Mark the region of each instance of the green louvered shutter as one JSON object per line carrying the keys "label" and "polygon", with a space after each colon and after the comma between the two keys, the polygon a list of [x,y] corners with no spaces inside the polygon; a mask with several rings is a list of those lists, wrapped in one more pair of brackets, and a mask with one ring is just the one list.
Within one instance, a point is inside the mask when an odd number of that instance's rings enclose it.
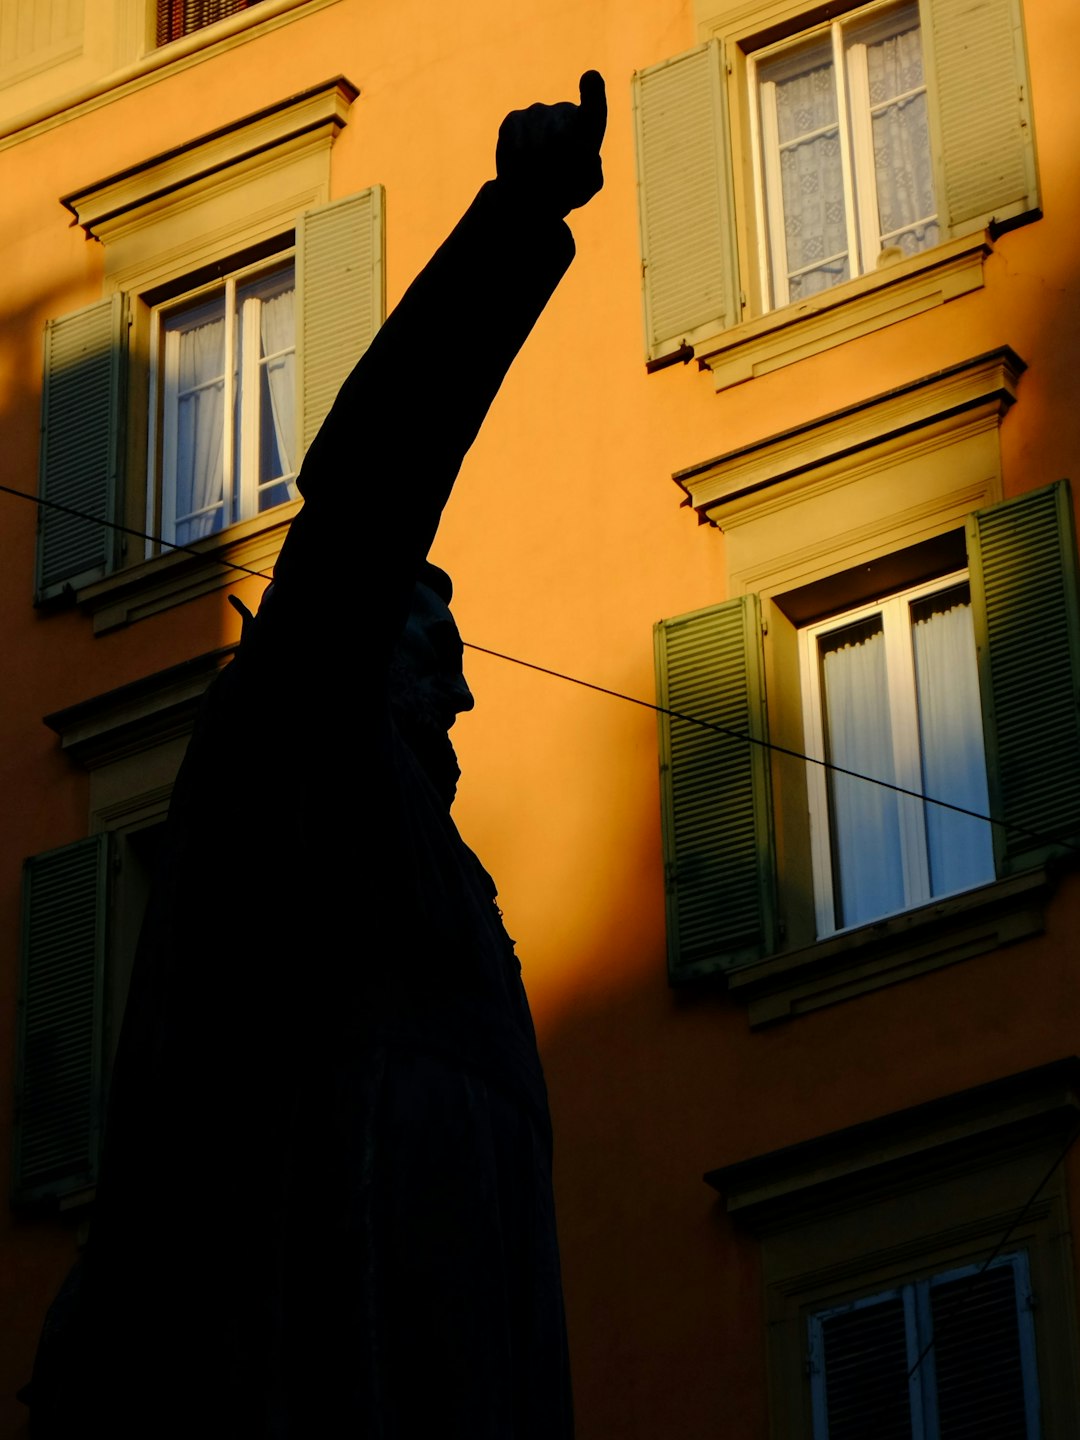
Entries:
{"label": "green louvered shutter", "polygon": [[984,228],[991,219],[1001,223],[1039,209],[1026,65],[1018,0],[922,0],[923,34],[927,63],[937,176],[943,193],[939,196],[939,214],[953,237]]}
{"label": "green louvered shutter", "polygon": [[124,368],[126,333],[124,298],[118,294],[82,310],[46,323],[39,494],[44,500],[68,507],[77,514],[39,506],[36,599],[39,603],[102,577],[111,568],[114,551],[114,532],[92,520],[113,521],[122,453]]}
{"label": "green louvered shutter", "polygon": [[1080,841],[1080,613],[1078,609],[1077,560],[1069,486],[1062,481],[976,513],[968,522],[968,546],[992,814],[1031,833],[995,826],[995,850],[1000,874],[1032,866],[1056,851],[1038,836],[1055,836]]}
{"label": "green louvered shutter", "polygon": [[383,187],[374,187],[303,214],[297,228],[298,397],[302,454],[306,452],[330,408],[341,385],[374,336],[386,316],[383,253]]}
{"label": "green louvered shutter", "polygon": [[768,753],[763,743],[767,736],[761,621],[757,596],[748,596],[657,624],[655,634],[659,704],[665,712],[659,716],[662,816],[666,871],[669,977],[675,983],[759,958],[773,949],[775,873]]}
{"label": "green louvered shutter", "polygon": [[14,1180],[14,1199],[22,1203],[61,1197],[96,1183],[102,1080],[102,1021],[108,845],[104,834],[27,860],[24,871],[21,986],[19,999]]}
{"label": "green louvered shutter", "polygon": [[647,358],[654,359],[703,334],[735,323],[741,317],[724,71],[719,41],[714,41],[633,76],[640,226]]}

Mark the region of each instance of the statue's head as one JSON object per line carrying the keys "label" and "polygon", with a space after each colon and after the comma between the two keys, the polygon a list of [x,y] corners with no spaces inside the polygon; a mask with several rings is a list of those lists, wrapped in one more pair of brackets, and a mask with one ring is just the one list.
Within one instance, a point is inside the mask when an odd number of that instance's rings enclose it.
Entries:
{"label": "statue's head", "polygon": [[397,726],[441,795],[450,803],[454,797],[459,770],[448,732],[459,714],[473,708],[474,701],[463,674],[463,644],[449,606],[453,591],[449,575],[426,561],[415,584],[409,616],[397,643],[390,670],[390,700]]}

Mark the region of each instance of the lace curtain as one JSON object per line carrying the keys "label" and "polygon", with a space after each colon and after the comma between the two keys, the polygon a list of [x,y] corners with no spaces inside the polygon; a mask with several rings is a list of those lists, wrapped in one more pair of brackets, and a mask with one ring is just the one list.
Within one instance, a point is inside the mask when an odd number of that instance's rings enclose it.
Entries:
{"label": "lace curtain", "polygon": [[[920,32],[916,27],[866,47],[879,223],[882,244],[897,245],[908,255],[940,243],[940,228],[935,218],[935,204]],[[867,257],[868,268],[873,257]]]}
{"label": "lace curtain", "polygon": [[178,385],[175,487],[175,541],[184,545],[223,527],[224,366],[225,320],[224,315],[178,333]]}

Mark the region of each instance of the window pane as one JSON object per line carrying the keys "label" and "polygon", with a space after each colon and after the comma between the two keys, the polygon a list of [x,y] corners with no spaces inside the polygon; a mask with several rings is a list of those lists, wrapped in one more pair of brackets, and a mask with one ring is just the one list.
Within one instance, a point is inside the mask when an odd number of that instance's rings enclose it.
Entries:
{"label": "window pane", "polygon": [[[975,647],[969,587],[965,584],[911,605],[911,616],[922,761],[923,793],[984,814],[989,807]],[[929,804],[925,808],[932,894],[947,894],[986,883],[995,877],[990,824]]]}
{"label": "window pane", "polygon": [[823,1318],[821,1324],[828,1440],[909,1440],[912,1434],[908,1376],[908,1351],[904,1303],[899,1295]]}
{"label": "window pane", "polygon": [[[820,640],[826,735],[826,758],[834,764],[867,777],[895,783],[884,635],[880,615],[830,633]],[[898,795],[870,781],[830,772],[828,781],[837,928],[856,925],[902,909],[905,903]]]}
{"label": "window pane", "polygon": [[245,487],[255,514],[295,497],[296,492],[292,480],[296,464],[295,393],[295,292],[293,267],[291,263],[240,288],[236,302],[241,313],[254,315],[255,327],[240,325],[241,345],[245,334],[258,348],[257,356],[245,357],[241,350],[240,371],[251,392],[245,391],[242,401],[246,413],[243,427],[250,426],[253,442],[247,453],[254,471]]}
{"label": "window pane", "polygon": [[224,523],[223,504],[224,349],[225,339],[224,300],[220,300],[166,322],[167,344],[173,331],[177,372],[176,404],[175,497],[175,540],[182,545],[220,529]]}
{"label": "window pane", "polygon": [[936,215],[920,32],[917,22],[897,33],[867,45],[867,62],[876,187],[881,245],[896,245],[911,255],[939,243],[940,231]]}
{"label": "window pane", "polygon": [[849,276],[846,215],[835,75],[829,47],[816,45],[794,57],[786,55],[762,69],[762,79],[772,81],[779,146],[779,175],[790,300],[819,292]]}

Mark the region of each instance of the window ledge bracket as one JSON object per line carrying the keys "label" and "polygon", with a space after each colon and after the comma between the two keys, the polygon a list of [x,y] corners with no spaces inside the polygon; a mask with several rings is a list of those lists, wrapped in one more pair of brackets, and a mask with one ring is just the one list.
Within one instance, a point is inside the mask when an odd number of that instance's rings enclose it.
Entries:
{"label": "window ledge bracket", "polygon": [[925,311],[983,287],[984,265],[993,248],[985,233],[956,239],[931,251],[880,269],[799,303],[763,315],[694,345],[699,368],[711,371],[716,392],[766,374]]}

